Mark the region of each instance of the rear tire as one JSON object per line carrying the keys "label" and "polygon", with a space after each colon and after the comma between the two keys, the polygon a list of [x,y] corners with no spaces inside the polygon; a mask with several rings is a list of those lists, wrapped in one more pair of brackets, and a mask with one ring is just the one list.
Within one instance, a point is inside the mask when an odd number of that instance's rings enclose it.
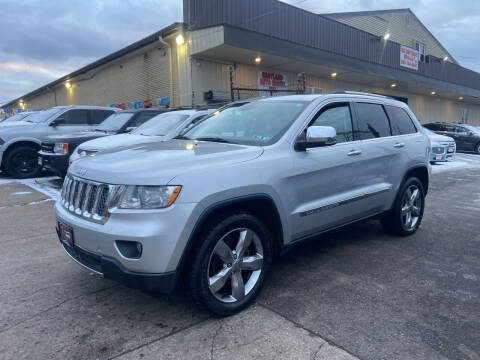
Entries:
{"label": "rear tire", "polygon": [[21,179],[35,177],[39,175],[41,171],[41,168],[38,164],[38,156],[37,152],[38,150],[33,147],[29,146],[20,146],[13,149],[6,154],[5,161],[5,169],[8,175],[12,176],[14,178]]}
{"label": "rear tire", "polygon": [[416,232],[419,227],[423,217],[425,202],[425,195],[422,183],[417,177],[411,177],[404,182],[400,188],[394,203],[391,209],[387,215],[381,219],[381,223],[384,230],[389,233],[400,236],[406,236],[411,235]]}
{"label": "rear tire", "polygon": [[272,261],[272,253],[271,236],[266,226],[257,218],[247,213],[232,213],[213,219],[197,240],[197,245],[193,250],[189,275],[190,288],[194,301],[199,307],[207,310],[214,315],[220,317],[233,315],[249,306],[259,294],[264,281],[270,270]]}

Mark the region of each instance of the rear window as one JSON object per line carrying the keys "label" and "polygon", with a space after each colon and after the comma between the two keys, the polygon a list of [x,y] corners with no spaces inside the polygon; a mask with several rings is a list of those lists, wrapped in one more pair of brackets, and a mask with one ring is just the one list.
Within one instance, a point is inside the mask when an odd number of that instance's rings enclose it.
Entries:
{"label": "rear window", "polygon": [[386,105],[385,108],[390,120],[390,123],[392,131],[392,135],[400,135],[416,133],[417,130],[412,120],[405,110],[399,107]]}
{"label": "rear window", "polygon": [[356,139],[370,139],[391,136],[391,132],[388,119],[382,105],[369,103],[356,103],[357,119]]}

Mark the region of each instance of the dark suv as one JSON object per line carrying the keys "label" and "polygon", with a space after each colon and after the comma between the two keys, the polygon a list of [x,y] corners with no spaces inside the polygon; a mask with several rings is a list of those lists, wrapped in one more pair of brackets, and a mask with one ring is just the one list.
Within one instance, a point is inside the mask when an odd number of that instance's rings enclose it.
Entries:
{"label": "dark suv", "polygon": [[465,124],[445,123],[436,122],[438,123],[431,123],[424,125],[427,128],[435,132],[435,133],[451,137],[455,140],[457,150],[470,151],[480,154],[480,129],[477,127]]}
{"label": "dark suv", "polygon": [[51,171],[62,178],[66,175],[69,164],[69,158],[77,146],[86,141],[110,135],[114,135],[129,132],[133,130],[158,114],[169,111],[168,107],[161,109],[127,110],[115,113],[108,117],[94,129],[90,130],[58,135],[49,136],[42,142],[38,160],[39,164],[45,169]]}

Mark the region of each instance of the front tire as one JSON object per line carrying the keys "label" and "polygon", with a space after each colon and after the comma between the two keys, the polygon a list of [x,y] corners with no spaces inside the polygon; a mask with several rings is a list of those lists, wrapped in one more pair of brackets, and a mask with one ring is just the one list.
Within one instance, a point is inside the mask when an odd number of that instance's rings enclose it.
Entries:
{"label": "front tire", "polygon": [[215,219],[210,224],[201,234],[197,242],[199,246],[195,247],[189,274],[190,288],[194,301],[199,307],[207,310],[217,316],[230,316],[248,307],[258,295],[265,279],[270,270],[272,261],[272,253],[271,236],[265,225],[257,218],[247,213],[235,213]]}
{"label": "front tire", "polygon": [[480,155],[480,143],[478,143],[475,147],[474,152],[479,155]]}
{"label": "front tire", "polygon": [[19,146],[8,152],[6,156],[5,167],[6,172],[11,176],[18,179],[30,178],[38,176],[41,172],[41,168],[38,164],[38,156],[37,151],[35,148],[28,146]]}
{"label": "front tire", "polygon": [[386,232],[400,236],[406,236],[411,235],[416,232],[419,227],[423,217],[425,202],[425,193],[421,181],[415,177],[411,177],[404,182],[400,188],[393,206],[387,215],[381,219],[382,226]]}

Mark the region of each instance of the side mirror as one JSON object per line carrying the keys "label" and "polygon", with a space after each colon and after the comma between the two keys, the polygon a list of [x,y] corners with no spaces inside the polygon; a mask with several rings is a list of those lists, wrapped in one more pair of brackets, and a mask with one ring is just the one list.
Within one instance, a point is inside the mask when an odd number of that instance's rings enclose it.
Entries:
{"label": "side mirror", "polygon": [[309,148],[321,147],[335,145],[336,143],[336,132],[335,128],[328,126],[311,126],[307,128],[305,139],[297,139],[295,146],[295,150],[304,151]]}
{"label": "side mirror", "polygon": [[52,121],[51,121],[49,125],[53,127],[57,127],[56,126],[65,124],[65,119],[62,117],[58,117],[60,118],[57,118]]}
{"label": "side mirror", "polygon": [[127,127],[124,132],[127,133],[129,133],[136,129],[136,127]]}

